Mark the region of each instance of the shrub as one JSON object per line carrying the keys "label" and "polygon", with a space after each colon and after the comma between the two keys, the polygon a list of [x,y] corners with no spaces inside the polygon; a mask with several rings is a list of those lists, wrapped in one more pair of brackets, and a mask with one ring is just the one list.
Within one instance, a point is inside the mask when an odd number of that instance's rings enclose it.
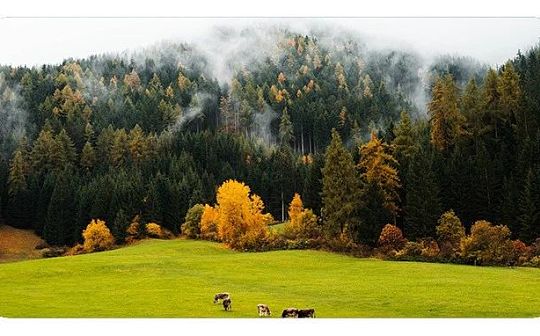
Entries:
{"label": "shrub", "polygon": [[165,236],[161,226],[155,223],[151,222],[146,224],[145,227],[146,234],[150,237],[155,238],[164,238]]}
{"label": "shrub", "polygon": [[205,208],[203,204],[197,204],[189,209],[185,217],[185,222],[181,226],[181,233],[189,238],[198,238],[200,235],[200,230],[201,218]]}
{"label": "shrub", "polygon": [[406,241],[403,236],[402,232],[397,226],[390,224],[386,224],[382,230],[378,241],[378,245],[383,252],[396,251],[402,249]]}
{"label": "shrub", "polygon": [[441,215],[436,230],[438,241],[440,249],[441,255],[445,257],[452,257],[456,255],[460,248],[460,243],[463,237],[465,237],[465,230],[459,218],[455,214],[453,210],[450,210]]}
{"label": "shrub", "polygon": [[304,209],[301,213],[297,214],[294,219],[284,225],[283,235],[290,239],[315,239],[321,236],[320,229],[318,223],[318,219],[311,209]]}
{"label": "shrub", "polygon": [[476,221],[471,230],[471,234],[461,240],[461,253],[462,257],[471,262],[487,265],[507,265],[512,261],[513,245],[509,238],[511,233],[508,227],[502,225],[494,226],[489,222],[484,220]]}
{"label": "shrub", "polygon": [[42,249],[41,253],[44,258],[49,258],[63,256],[67,249],[64,247],[48,247],[50,248],[46,248]]}
{"label": "shrub", "polygon": [[83,246],[85,251],[90,252],[107,250],[111,248],[114,244],[114,239],[110,231],[107,227],[104,221],[97,219],[93,219],[88,225],[86,229],[82,233],[84,240]]}
{"label": "shrub", "polygon": [[136,240],[141,238],[141,233],[140,216],[136,215],[133,219],[128,227],[127,226],[126,233],[127,235],[125,239],[126,243],[130,243]]}
{"label": "shrub", "polygon": [[397,252],[396,257],[402,259],[400,258],[411,257],[420,257],[422,254],[423,247],[421,243],[410,241],[411,242],[406,242],[404,246],[401,250]]}
{"label": "shrub", "polygon": [[528,261],[532,256],[532,248],[527,246],[527,245],[520,240],[513,240],[512,243],[512,260],[513,264],[517,265],[521,265]]}
{"label": "shrub", "polygon": [[64,254],[70,256],[81,254],[83,254],[87,251],[84,250],[84,246],[81,244],[76,244],[76,245],[67,250],[68,251]]}
{"label": "shrub", "polygon": [[524,263],[523,266],[533,267],[537,267],[540,268],[540,256],[534,256],[534,257],[529,260],[529,261]]}
{"label": "shrub", "polygon": [[437,242],[435,240],[431,239],[427,239],[422,241],[421,246],[422,244],[421,256],[429,260],[435,259],[439,254],[440,253],[440,249]]}

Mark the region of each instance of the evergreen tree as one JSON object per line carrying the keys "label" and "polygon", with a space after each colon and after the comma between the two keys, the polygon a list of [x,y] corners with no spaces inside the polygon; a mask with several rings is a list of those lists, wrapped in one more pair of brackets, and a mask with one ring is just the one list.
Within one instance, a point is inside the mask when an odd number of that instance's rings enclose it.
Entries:
{"label": "evergreen tree", "polygon": [[436,178],[432,170],[432,165],[429,153],[421,151],[412,157],[408,171],[407,181],[406,204],[404,211],[404,232],[406,237],[411,240],[427,237],[434,237],[437,220],[442,213],[439,197],[438,186],[436,182]]}
{"label": "evergreen tree", "polygon": [[325,153],[325,162],[322,172],[322,199],[323,207],[322,211],[323,221],[323,229],[326,236],[330,238],[335,238],[344,233],[351,234],[351,230],[355,225],[357,220],[355,214],[359,204],[359,180],[351,154],[343,145],[338,132],[333,128],[331,142]]}

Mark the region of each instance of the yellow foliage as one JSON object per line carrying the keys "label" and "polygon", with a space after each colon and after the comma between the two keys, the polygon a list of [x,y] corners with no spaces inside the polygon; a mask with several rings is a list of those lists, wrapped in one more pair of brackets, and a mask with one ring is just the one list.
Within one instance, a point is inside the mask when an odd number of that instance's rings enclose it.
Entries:
{"label": "yellow foliage", "polygon": [[303,203],[299,194],[295,193],[293,198],[289,206],[289,209],[288,213],[290,221],[293,226],[297,226],[299,217],[303,210]]}
{"label": "yellow foliage", "polygon": [[286,78],[286,77],[283,72],[280,72],[277,78],[278,82],[281,84],[283,84],[285,82]]}
{"label": "yellow foliage", "polygon": [[206,204],[202,213],[200,226],[201,238],[206,239],[213,240],[217,240],[217,229],[218,211],[213,207],[207,204]]}
{"label": "yellow foliage", "polygon": [[219,240],[223,241],[233,246],[238,246],[248,243],[252,244],[258,239],[263,238],[267,233],[267,225],[272,219],[271,214],[263,214],[264,206],[262,199],[256,195],[250,195],[250,188],[243,183],[232,180],[228,180],[221,185],[217,193],[217,202],[216,211],[218,212],[217,221],[217,230]]}
{"label": "yellow foliage", "polygon": [[397,163],[396,159],[392,156],[393,146],[383,142],[372,132],[370,141],[360,147],[361,160],[359,165],[363,171],[362,176],[368,183],[375,183],[383,190],[385,199],[385,206],[391,213],[395,215],[399,209],[397,203],[400,199],[397,191],[401,186],[397,170],[395,167]]}
{"label": "yellow foliage", "polygon": [[147,223],[145,226],[146,234],[147,232],[148,236],[156,238],[163,238],[164,236],[161,226],[155,223],[151,222],[152,223]]}
{"label": "yellow foliage", "polygon": [[103,220],[97,219],[93,219],[89,224],[82,234],[84,239],[83,247],[85,251],[90,252],[107,250],[111,248],[114,244],[114,239],[110,231]]}

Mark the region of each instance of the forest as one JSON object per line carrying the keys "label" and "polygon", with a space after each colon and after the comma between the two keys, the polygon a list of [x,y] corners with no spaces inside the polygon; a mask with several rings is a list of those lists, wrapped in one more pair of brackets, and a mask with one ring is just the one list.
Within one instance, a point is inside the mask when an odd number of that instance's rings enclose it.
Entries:
{"label": "forest", "polygon": [[[85,227],[97,219],[107,227],[119,245],[133,237],[133,222],[154,223],[168,232],[225,241],[234,246],[239,232],[226,230],[210,218],[232,204],[249,210],[241,218],[266,225],[288,221],[309,227],[309,239],[346,240],[348,246],[382,247],[386,236],[396,252],[404,247],[402,240],[419,241],[424,249],[437,237],[440,250],[443,224],[459,222],[463,229],[448,233],[449,251],[482,249],[471,232],[486,236],[486,243],[496,249],[508,246],[540,261],[540,148],[540,45],[521,52],[501,66],[487,66],[467,57],[441,56],[427,65],[416,53],[399,50],[375,50],[349,35],[336,40],[284,30],[272,35],[271,48],[262,49],[244,62],[229,60],[230,77],[217,73],[206,53],[187,43],[167,43],[131,53],[94,55],[81,59],[65,59],[61,64],[36,66],[0,66],[0,216],[7,225],[34,230],[51,246],[72,246],[83,242]],[[240,248],[248,249],[262,242],[252,235]],[[194,212],[198,212],[195,229],[187,225]],[[485,264],[501,259],[484,257]]]}

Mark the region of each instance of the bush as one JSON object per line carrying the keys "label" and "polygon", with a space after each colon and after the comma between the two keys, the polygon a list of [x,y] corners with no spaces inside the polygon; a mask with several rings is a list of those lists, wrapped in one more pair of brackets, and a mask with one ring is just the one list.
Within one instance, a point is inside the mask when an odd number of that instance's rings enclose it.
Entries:
{"label": "bush", "polygon": [[406,241],[403,236],[402,232],[397,226],[390,224],[386,224],[382,230],[378,241],[378,245],[381,249],[384,254],[391,251],[397,251],[403,248]]}
{"label": "bush", "polygon": [[42,257],[47,258],[58,257],[64,255],[67,249],[64,247],[48,247],[50,248],[45,248],[41,250]]}
{"label": "bush", "polygon": [[70,256],[82,254],[86,253],[85,249],[84,251],[84,246],[81,244],[76,244],[76,245],[68,249],[65,255]]}
{"label": "bush", "polygon": [[453,210],[450,210],[441,215],[436,230],[441,256],[446,257],[453,257],[459,252],[461,239],[465,237],[465,230],[459,218],[455,214]]}
{"label": "bush", "polygon": [[513,252],[513,245],[509,238],[511,233],[508,227],[502,225],[494,226],[489,222],[484,220],[476,221],[471,230],[471,234],[461,240],[461,255],[466,260],[475,264],[490,265],[507,265],[512,262]]}
{"label": "bush", "polygon": [[527,245],[520,240],[515,240],[513,241],[512,242],[512,263],[516,265],[522,265],[529,260],[532,256],[532,248],[527,246]]}
{"label": "bush", "polygon": [[404,246],[402,250],[398,251],[395,255],[395,259],[399,260],[420,261],[434,261],[438,260],[440,250],[438,245],[436,241],[432,239],[426,239],[419,242],[407,242]]}
{"label": "bush", "polygon": [[114,244],[114,238],[106,225],[104,221],[97,219],[93,219],[87,227],[82,233],[84,240],[83,248],[87,252],[102,251],[107,250],[112,248]]}
{"label": "bush", "polygon": [[189,209],[185,217],[185,222],[181,226],[181,233],[189,238],[199,238],[200,234],[200,227],[202,215],[205,208],[203,204],[197,204]]}
{"label": "bush", "polygon": [[311,209],[304,209],[301,213],[297,214],[294,219],[284,225],[283,234],[286,238],[293,239],[315,239],[321,236],[320,228],[318,224],[318,219]]}
{"label": "bush", "polygon": [[524,263],[523,266],[531,267],[535,267],[540,268],[540,256],[534,256],[534,257],[529,260],[529,261]]}
{"label": "bush", "polygon": [[150,237],[155,238],[163,238],[166,236],[165,235],[160,225],[152,222],[146,224],[145,227],[146,234]]}
{"label": "bush", "polygon": [[422,241],[421,246],[422,244],[421,256],[427,259],[428,260],[432,260],[439,256],[440,250],[438,244],[435,240],[431,239],[427,239]]}
{"label": "bush", "polygon": [[140,216],[136,215],[133,219],[130,224],[127,228],[126,231],[126,235],[127,235],[125,239],[126,243],[131,243],[136,240],[141,238],[142,234],[141,233]]}

